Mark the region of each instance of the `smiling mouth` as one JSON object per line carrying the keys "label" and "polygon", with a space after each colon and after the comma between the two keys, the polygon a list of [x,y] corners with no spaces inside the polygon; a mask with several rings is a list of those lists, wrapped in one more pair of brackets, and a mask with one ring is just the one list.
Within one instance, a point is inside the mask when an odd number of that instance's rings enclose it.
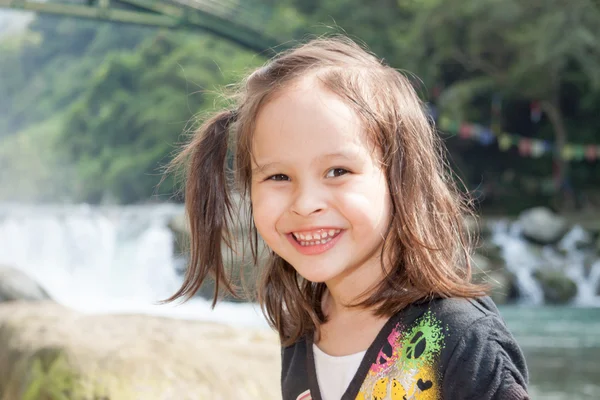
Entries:
{"label": "smiling mouth", "polygon": [[291,234],[294,239],[298,243],[302,246],[306,247],[311,246],[322,245],[327,243],[334,239],[342,231],[339,229],[324,229],[311,233],[298,233],[292,232]]}

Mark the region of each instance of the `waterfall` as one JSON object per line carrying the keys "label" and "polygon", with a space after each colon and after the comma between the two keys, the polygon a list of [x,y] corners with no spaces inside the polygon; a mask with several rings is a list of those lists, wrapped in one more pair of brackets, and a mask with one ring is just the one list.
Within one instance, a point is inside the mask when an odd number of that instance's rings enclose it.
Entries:
{"label": "waterfall", "polygon": [[600,280],[600,258],[593,261],[588,268],[585,263],[593,257],[593,250],[587,250],[579,248],[579,244],[591,241],[590,235],[580,226],[576,225],[570,229],[557,245],[536,246],[526,241],[522,236],[522,227],[519,221],[500,220],[490,223],[492,234],[491,240],[500,247],[508,270],[516,276],[520,299],[520,303],[531,305],[541,305],[544,301],[542,288],[533,276],[533,272],[538,269],[553,268],[562,270],[568,278],[574,281],[577,287],[577,294],[571,305],[578,306],[600,306],[600,297],[596,293]]}
{"label": "waterfall", "polygon": [[543,293],[541,287],[535,280],[532,275],[533,271],[540,266],[542,260],[527,249],[527,244],[521,237],[521,227],[518,222],[512,223],[505,220],[501,220],[492,223],[492,242],[498,245],[502,250],[502,255],[506,263],[507,269],[516,276],[521,302],[525,304],[538,305],[543,303]]}
{"label": "waterfall", "polygon": [[213,312],[210,308],[210,302],[198,297],[184,304],[160,305],[156,303],[175,293],[183,279],[177,272],[177,258],[173,255],[174,237],[167,225],[170,219],[184,212],[182,205],[168,204],[140,206],[99,207],[84,205],[54,206],[25,206],[0,204],[0,266],[8,266],[22,270],[33,278],[58,302],[82,312],[132,312],[195,319],[200,319],[262,326],[266,324],[257,305],[220,303]]}
{"label": "waterfall", "polygon": [[[85,205],[45,206],[15,205],[0,204],[0,265],[18,268],[31,276],[58,302],[83,312],[133,312],[196,319],[204,319],[226,322],[267,325],[257,305],[248,304],[219,303],[214,311],[210,309],[210,302],[198,297],[185,304],[157,305],[157,302],[173,294],[180,286],[183,278],[177,273],[179,260],[174,255],[174,236],[167,224],[172,218],[183,213],[183,206],[174,204],[102,207]],[[516,276],[521,303],[537,305],[544,304],[543,290],[532,274],[538,268],[559,268],[578,285],[578,293],[572,304],[600,306],[600,297],[595,294],[600,281],[600,259],[590,263],[589,250],[580,249],[579,243],[591,240],[588,233],[579,226],[573,227],[556,246],[542,246],[531,245],[521,235],[522,227],[518,221],[500,220],[490,223],[492,241],[500,247],[508,269]]]}

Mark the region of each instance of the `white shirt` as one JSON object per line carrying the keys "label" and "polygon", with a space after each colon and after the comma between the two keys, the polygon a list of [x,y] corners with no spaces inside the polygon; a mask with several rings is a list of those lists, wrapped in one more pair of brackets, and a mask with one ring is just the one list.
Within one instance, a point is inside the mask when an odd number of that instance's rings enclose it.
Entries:
{"label": "white shirt", "polygon": [[325,353],[313,343],[313,350],[317,379],[321,394],[322,400],[339,400],[347,389],[365,355],[366,351],[364,351],[345,356],[332,356]]}

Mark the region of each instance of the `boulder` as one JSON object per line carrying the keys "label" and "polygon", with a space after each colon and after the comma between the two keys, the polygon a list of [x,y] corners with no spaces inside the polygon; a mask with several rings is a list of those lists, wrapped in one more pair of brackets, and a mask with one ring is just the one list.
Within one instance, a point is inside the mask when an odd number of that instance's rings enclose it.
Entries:
{"label": "boulder", "polygon": [[46,291],[32,278],[24,272],[14,268],[0,266],[0,302],[20,300],[34,301],[45,300],[49,300],[50,297]]}
{"label": "boulder", "polygon": [[541,269],[536,271],[535,271],[533,275],[541,285],[544,296],[545,303],[550,304],[568,304],[576,295],[578,290],[577,288],[577,284],[562,271],[558,270],[551,270]]}
{"label": "boulder", "polygon": [[544,207],[537,207],[525,211],[520,215],[519,220],[522,227],[523,236],[528,239],[536,243],[544,245],[557,243],[566,233],[569,227],[565,219],[555,214],[550,210]]}
{"label": "boulder", "polygon": [[[219,294],[228,301],[237,302],[254,301],[252,290],[255,286],[259,273],[253,264],[252,253],[248,243],[248,239],[246,219],[248,215],[242,205],[239,196],[233,196],[234,208],[240,210],[240,219],[232,228],[234,236],[232,242],[237,252],[232,252],[224,243],[222,247],[222,253],[226,273],[238,288],[238,297],[224,292]],[[172,217],[167,224],[174,237],[174,255],[178,265],[177,269],[180,274],[185,274],[189,260],[188,254],[190,229],[185,212]],[[209,276],[195,295],[203,298],[212,300],[215,288],[215,281]],[[270,254],[263,241],[259,239],[258,248],[259,261],[264,262]]]}
{"label": "boulder", "polygon": [[585,250],[592,249],[594,245],[594,239],[592,234],[584,229],[580,225],[576,225],[568,232],[564,236],[557,245],[558,251],[564,251],[567,253],[570,251]]}
{"label": "boulder", "polygon": [[116,399],[120,400],[197,399],[279,399],[280,350],[276,334],[268,328],[241,329],[219,324],[140,315],[83,315],[52,302],[13,302],[0,304],[0,399]]}
{"label": "boulder", "polygon": [[189,224],[187,221],[185,213],[181,213],[171,217],[167,223],[168,228],[172,231],[174,240],[173,239],[174,247],[174,255],[179,256],[187,254],[189,246]]}
{"label": "boulder", "polygon": [[482,240],[480,245],[476,250],[479,254],[485,257],[496,268],[501,268],[505,267],[506,263],[503,256],[501,247],[493,242],[489,239],[485,239],[487,240]]}
{"label": "boulder", "polygon": [[514,274],[507,270],[504,262],[495,262],[480,254],[476,253],[472,256],[473,270],[473,281],[477,283],[484,283],[490,286],[489,295],[496,304],[505,304],[511,302],[516,295],[516,278]]}
{"label": "boulder", "polygon": [[490,238],[492,233],[489,224],[487,220],[480,216],[475,217],[473,216],[467,216],[463,221],[464,227],[471,237],[485,240]]}

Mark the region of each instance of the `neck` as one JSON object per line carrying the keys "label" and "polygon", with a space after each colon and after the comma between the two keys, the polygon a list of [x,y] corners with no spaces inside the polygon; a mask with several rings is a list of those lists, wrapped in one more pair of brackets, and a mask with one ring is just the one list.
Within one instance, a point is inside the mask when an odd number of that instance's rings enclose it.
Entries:
{"label": "neck", "polygon": [[350,316],[372,311],[361,308],[348,306],[354,304],[366,299],[365,294],[382,280],[384,275],[381,267],[379,259],[372,259],[357,268],[331,281],[326,282],[327,290],[323,300],[323,310],[325,315],[330,319],[345,315]]}

